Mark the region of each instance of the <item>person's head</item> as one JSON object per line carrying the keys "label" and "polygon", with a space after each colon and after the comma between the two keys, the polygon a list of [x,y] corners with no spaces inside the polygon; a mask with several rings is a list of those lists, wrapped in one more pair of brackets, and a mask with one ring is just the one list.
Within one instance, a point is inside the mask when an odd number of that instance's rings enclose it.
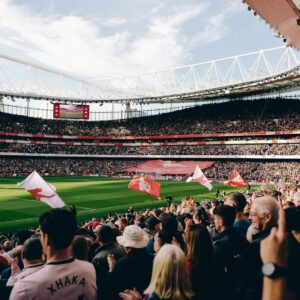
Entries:
{"label": "person's head", "polygon": [[87,261],[88,259],[89,249],[90,245],[87,239],[83,236],[75,236],[72,242],[71,246],[72,256],[77,259]]}
{"label": "person's head", "polygon": [[171,235],[176,235],[176,234],[178,230],[178,223],[176,219],[174,217],[170,216],[165,216],[167,217],[161,218],[161,229],[168,232]]}
{"label": "person's head", "polygon": [[22,248],[21,257],[23,261],[25,266],[29,264],[34,264],[40,262],[42,262],[43,254],[43,248],[40,239],[39,239],[35,237],[31,237],[25,241]]}
{"label": "person's head", "polygon": [[39,218],[41,240],[45,254],[49,247],[54,251],[68,248],[72,242],[73,238],[74,238],[77,226],[76,217],[74,212],[66,209],[60,208],[56,208],[48,211],[42,214]]}
{"label": "person's head", "polygon": [[117,239],[118,243],[123,247],[128,254],[132,249],[139,249],[144,248],[147,246],[149,239],[143,229],[136,225],[130,225],[125,227],[124,231],[122,236],[118,236]]}
{"label": "person's head", "polygon": [[145,221],[146,219],[144,215],[141,215],[137,214],[135,218],[135,222],[139,227],[144,228],[145,228],[146,224],[145,226]]}
{"label": "person's head", "polygon": [[277,224],[279,207],[277,200],[272,197],[268,196],[263,196],[265,197],[261,197],[254,199],[251,208],[250,213],[250,217],[254,229],[257,230],[261,231],[273,225]]}
{"label": "person's head", "polygon": [[295,192],[292,197],[292,199],[296,206],[299,207],[300,205],[300,191],[296,192]]}
{"label": "person's head", "polygon": [[158,208],[157,208],[153,210],[153,213],[155,217],[159,218],[161,213],[162,213],[162,210]]}
{"label": "person's head", "polygon": [[172,236],[167,233],[169,232],[164,231],[160,231],[156,233],[154,237],[154,251],[157,252],[160,250],[163,245],[167,244],[171,244],[172,242],[173,237]]}
{"label": "person's head", "polygon": [[195,224],[206,224],[204,223],[208,222],[209,218],[207,213],[203,207],[199,207],[194,213],[193,216],[193,220]]}
{"label": "person's head", "polygon": [[23,245],[26,240],[32,236],[32,233],[28,230],[22,230],[18,232],[17,231],[16,236],[17,244],[19,245]]}
{"label": "person's head", "polygon": [[157,218],[154,216],[152,216],[148,218],[145,223],[147,228],[150,230],[155,231],[159,231],[160,229],[160,225],[161,221]]}
{"label": "person's head", "polygon": [[235,217],[236,213],[234,208],[228,205],[220,205],[216,207],[215,207],[213,211],[214,216],[214,220],[215,226],[217,231],[221,232],[228,228],[232,227],[235,220]]}
{"label": "person's head", "polygon": [[181,300],[190,299],[194,296],[191,288],[188,274],[186,269],[184,252],[177,246],[168,244],[163,246],[160,250],[155,257],[153,267],[151,280],[149,285],[145,292],[150,294],[154,291],[160,299],[164,299]]}
{"label": "person's head", "polygon": [[225,204],[231,206],[235,209],[237,213],[239,212],[243,212],[244,209],[247,203],[245,196],[241,193],[237,192],[232,192],[227,195],[225,200]]}
{"label": "person's head", "polygon": [[187,249],[187,256],[193,263],[198,264],[201,260],[205,263],[211,260],[213,251],[213,247],[210,235],[206,227],[206,226],[199,224],[193,224],[192,226],[191,224],[189,231],[186,233],[185,238]]}
{"label": "person's head", "polygon": [[128,221],[126,217],[123,217],[119,219],[119,229],[122,233],[127,225],[128,227]]}
{"label": "person's head", "polygon": [[109,243],[117,241],[116,240],[116,234],[114,230],[110,226],[106,225],[101,225],[97,231],[96,233],[98,240],[101,244],[105,244]]}
{"label": "person's head", "polygon": [[3,244],[3,250],[7,252],[11,250],[12,250],[13,246],[12,242],[8,240],[6,240]]}

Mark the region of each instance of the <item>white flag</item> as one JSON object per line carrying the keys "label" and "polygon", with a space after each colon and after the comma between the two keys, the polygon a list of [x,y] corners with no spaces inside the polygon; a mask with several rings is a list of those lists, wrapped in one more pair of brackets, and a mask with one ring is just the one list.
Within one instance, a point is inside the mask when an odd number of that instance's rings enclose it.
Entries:
{"label": "white flag", "polygon": [[50,207],[55,208],[59,208],[65,206],[65,204],[63,201],[55,191],[55,189],[53,189],[52,185],[48,184],[36,171],[33,171],[25,180],[20,183],[16,185],[21,186],[25,189],[35,198],[49,205]]}
{"label": "white flag", "polygon": [[188,178],[186,181],[187,182],[198,182],[203,185],[208,189],[211,190],[213,187],[210,182],[206,177],[198,165],[197,165],[194,172],[193,176]]}

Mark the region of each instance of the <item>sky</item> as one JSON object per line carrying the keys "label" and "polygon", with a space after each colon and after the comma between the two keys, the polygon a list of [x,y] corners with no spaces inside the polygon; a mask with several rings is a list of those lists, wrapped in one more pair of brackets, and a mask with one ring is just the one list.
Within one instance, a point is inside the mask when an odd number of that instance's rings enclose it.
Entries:
{"label": "sky", "polygon": [[239,0],[101,0],[0,0],[0,53],[24,59],[40,64],[49,66],[82,78],[98,79],[158,71],[175,67],[274,47],[283,46],[283,41],[273,36],[273,32],[264,22],[247,10],[247,6]]}

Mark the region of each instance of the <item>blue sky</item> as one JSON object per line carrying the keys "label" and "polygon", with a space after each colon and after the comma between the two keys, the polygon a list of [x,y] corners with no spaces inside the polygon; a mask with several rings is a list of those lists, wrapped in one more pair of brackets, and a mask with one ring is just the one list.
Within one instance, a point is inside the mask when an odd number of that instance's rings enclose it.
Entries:
{"label": "blue sky", "polygon": [[282,40],[274,37],[271,29],[264,22],[247,10],[247,6],[239,0],[95,0],[0,0],[0,53],[7,54],[54,67],[81,77],[102,78],[149,72],[220,58],[284,45]]}

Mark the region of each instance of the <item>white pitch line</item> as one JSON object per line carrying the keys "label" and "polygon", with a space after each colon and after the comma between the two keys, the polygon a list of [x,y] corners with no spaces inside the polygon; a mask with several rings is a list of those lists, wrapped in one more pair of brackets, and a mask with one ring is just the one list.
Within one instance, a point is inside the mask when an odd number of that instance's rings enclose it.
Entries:
{"label": "white pitch line", "polygon": [[84,207],[80,206],[75,206],[76,208],[80,208],[86,210],[90,210],[91,208]]}

